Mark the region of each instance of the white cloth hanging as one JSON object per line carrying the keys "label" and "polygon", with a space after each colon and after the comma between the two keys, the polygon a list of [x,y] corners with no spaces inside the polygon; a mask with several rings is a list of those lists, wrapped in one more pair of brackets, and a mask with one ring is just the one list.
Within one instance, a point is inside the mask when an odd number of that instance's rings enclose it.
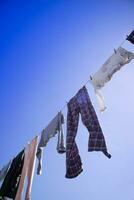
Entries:
{"label": "white cloth hanging", "polygon": [[98,91],[104,86],[106,82],[110,81],[114,73],[121,69],[124,65],[129,63],[133,58],[134,60],[134,53],[131,52],[121,47],[120,47],[116,50],[115,50],[113,54],[109,58],[102,66],[91,78],[91,82],[94,88],[96,96],[100,111],[104,111],[106,108],[104,100],[100,92]]}

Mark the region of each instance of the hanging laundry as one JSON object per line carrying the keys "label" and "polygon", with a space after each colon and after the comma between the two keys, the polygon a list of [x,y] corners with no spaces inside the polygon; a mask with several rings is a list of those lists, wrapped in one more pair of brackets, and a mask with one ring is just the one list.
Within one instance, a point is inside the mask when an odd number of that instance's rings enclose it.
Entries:
{"label": "hanging laundry", "polygon": [[134,59],[134,53],[130,52],[125,49],[121,47],[120,47],[116,50],[115,50],[113,54],[103,65],[90,79],[95,91],[99,107],[100,111],[104,111],[106,108],[103,97],[101,95],[99,91],[105,84],[106,82],[110,81],[114,73],[121,69],[124,65],[128,63],[133,59]]}
{"label": "hanging laundry", "polygon": [[127,36],[126,40],[127,40],[133,44],[134,44],[134,30]]}
{"label": "hanging laundry", "polygon": [[4,179],[8,171],[8,169],[9,169],[12,162],[11,160],[10,160],[7,165],[4,166],[0,171],[0,182]]}
{"label": "hanging laundry", "polygon": [[0,196],[4,198],[5,197],[12,198],[10,199],[15,199],[15,198],[17,191],[20,179],[23,166],[24,160],[24,150],[22,150],[13,160],[9,169],[2,184],[0,191]]}
{"label": "hanging laundry", "polygon": [[35,166],[36,156],[38,140],[38,136],[36,136],[27,146],[25,149],[25,154],[24,163],[21,176],[20,180],[19,185],[15,199],[16,200],[21,200],[22,198],[22,193],[24,185],[25,178],[27,175],[27,181],[28,179],[26,190],[25,200],[31,200],[31,191],[33,179],[33,177]]}
{"label": "hanging laundry", "polygon": [[60,116],[59,121],[59,128],[60,126],[58,133],[58,137],[57,148],[57,152],[60,154],[62,154],[66,152],[66,150],[64,144],[64,137],[63,132],[62,123],[64,123],[64,118],[63,117],[61,118]]}
{"label": "hanging laundry", "polygon": [[[37,174],[40,175],[42,174],[42,160],[43,146],[44,148],[47,144],[50,138],[54,137],[57,133],[61,131],[61,127],[64,122],[64,117],[62,113],[63,112],[59,112],[54,118],[48,125],[45,129],[44,128],[41,134],[41,138],[38,146],[37,157],[39,161],[37,169]],[[64,147],[63,150],[64,152]]]}
{"label": "hanging laundry", "polygon": [[40,175],[42,174],[42,167],[43,159],[43,155],[44,151],[43,153],[43,147],[39,147],[37,150],[37,154],[36,154],[38,161],[37,170],[37,174]]}
{"label": "hanging laundry", "polygon": [[75,96],[70,100],[68,104],[67,122],[67,126],[66,147],[66,178],[73,178],[77,176],[83,171],[82,166],[81,158],[80,157],[78,148],[76,144],[75,139],[77,133],[79,120],[79,115],[81,115],[81,118],[83,123],[86,127],[90,133],[89,138],[88,147],[88,151],[102,151],[109,159],[111,156],[107,151],[107,149],[104,136],[101,128],[96,114],[85,86],[83,88],[79,90]]}

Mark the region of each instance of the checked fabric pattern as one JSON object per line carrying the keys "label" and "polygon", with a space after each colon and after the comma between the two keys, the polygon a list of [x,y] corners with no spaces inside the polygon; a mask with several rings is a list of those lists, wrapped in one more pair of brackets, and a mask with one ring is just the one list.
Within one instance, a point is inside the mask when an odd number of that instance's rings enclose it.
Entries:
{"label": "checked fabric pattern", "polygon": [[81,118],[83,123],[86,127],[90,133],[89,138],[88,147],[88,151],[102,151],[109,159],[111,156],[107,151],[107,149],[105,139],[101,128],[96,114],[87,91],[86,87],[84,85],[84,87],[80,89],[74,97],[70,100],[68,104],[67,124],[67,128],[66,149],[66,178],[74,178],[78,176],[83,170],[82,168],[82,164],[77,145],[75,141],[75,139],[77,132],[79,120],[79,116],[81,115]]}

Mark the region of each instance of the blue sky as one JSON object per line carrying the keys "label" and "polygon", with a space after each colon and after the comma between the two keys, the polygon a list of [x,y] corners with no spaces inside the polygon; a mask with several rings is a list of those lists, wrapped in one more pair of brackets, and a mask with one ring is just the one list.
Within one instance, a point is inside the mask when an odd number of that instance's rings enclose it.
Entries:
{"label": "blue sky", "polygon": [[[1,151],[0,167],[7,163],[9,159],[16,155],[28,142],[44,128],[59,110],[77,91],[89,78],[105,61],[125,38],[128,33],[134,28],[134,0],[115,0],[111,1],[101,0],[71,0],[7,1],[0,1],[0,122],[1,138],[0,153]],[[134,139],[133,127],[134,111],[133,103],[134,101],[133,87],[134,60],[113,77],[103,90],[104,95],[108,109],[105,113],[99,113],[95,97],[92,86],[88,83],[87,87],[89,94],[93,103],[106,138],[109,150],[112,155],[111,160],[107,159],[104,155],[98,152],[87,153],[88,134],[87,130],[80,122],[77,136],[77,140],[83,164],[83,173],[75,179],[69,180],[65,178],[65,155],[61,155],[57,154],[56,149],[57,137],[53,138],[49,143],[44,152],[43,167],[43,175],[38,177],[35,173],[32,191],[32,200],[48,199],[51,200],[67,200],[71,199],[84,200],[120,200],[134,200],[134,175],[133,171],[134,167],[134,162],[133,157],[134,147],[133,143]],[[134,52],[134,46],[126,41],[123,47]],[[66,108],[64,112],[66,119]]]}

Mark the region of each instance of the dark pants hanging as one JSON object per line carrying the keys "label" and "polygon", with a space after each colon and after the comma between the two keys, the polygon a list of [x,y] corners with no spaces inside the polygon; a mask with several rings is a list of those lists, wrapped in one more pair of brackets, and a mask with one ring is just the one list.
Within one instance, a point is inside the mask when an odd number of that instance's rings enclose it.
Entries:
{"label": "dark pants hanging", "polygon": [[2,184],[0,191],[0,196],[4,197],[8,197],[12,199],[16,199],[15,198],[17,191],[20,180],[22,170],[24,161],[24,150],[20,152],[13,160],[8,172],[7,173],[5,178]]}
{"label": "dark pants hanging", "polygon": [[83,88],[79,90],[77,94],[70,100],[68,104],[67,124],[67,128],[66,149],[66,178],[73,178],[79,175],[82,171],[82,164],[81,159],[79,155],[79,151],[75,141],[75,138],[77,133],[79,118],[79,114],[81,114],[81,118],[83,123],[86,127],[90,133],[89,138],[88,147],[88,151],[102,151],[109,159],[111,156],[107,151],[107,149],[104,136],[101,128],[96,114],[92,104],[89,97],[86,87],[84,86]]}

